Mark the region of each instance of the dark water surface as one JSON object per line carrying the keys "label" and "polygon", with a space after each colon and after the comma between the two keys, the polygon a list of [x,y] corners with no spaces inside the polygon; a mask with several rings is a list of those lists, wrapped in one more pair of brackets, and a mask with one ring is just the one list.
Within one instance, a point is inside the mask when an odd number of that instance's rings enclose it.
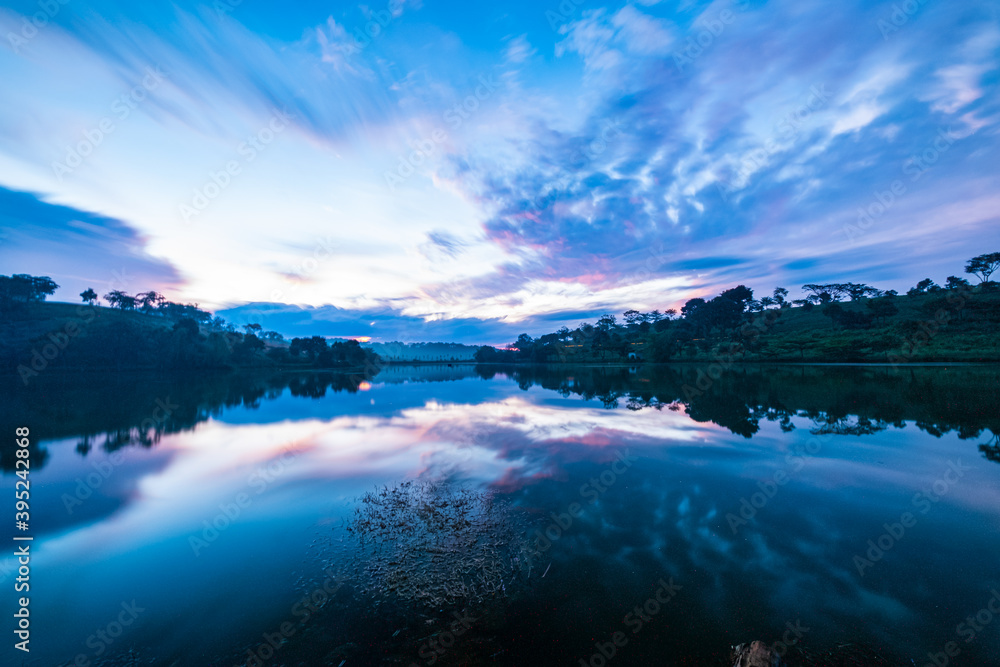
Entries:
{"label": "dark water surface", "polygon": [[[14,427],[31,428],[31,654],[13,650],[16,561],[6,547],[0,560],[0,608],[5,619],[0,664],[49,665],[577,665],[720,664],[732,644],[755,639],[790,642],[817,654],[847,643],[869,646],[894,664],[923,665],[950,648],[949,665],[1000,665],[1000,612],[1000,369],[993,367],[882,368],[818,367],[741,368],[720,373],[708,367],[503,369],[467,367],[388,368],[374,378],[345,375],[41,377],[31,387],[5,384],[0,412],[6,543],[13,545]],[[356,509],[365,509],[382,542],[360,546]]]}

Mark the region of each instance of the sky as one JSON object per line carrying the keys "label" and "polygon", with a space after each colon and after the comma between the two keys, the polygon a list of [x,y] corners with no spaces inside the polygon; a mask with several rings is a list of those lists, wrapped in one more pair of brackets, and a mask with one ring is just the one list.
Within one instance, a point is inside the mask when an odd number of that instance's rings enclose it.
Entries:
{"label": "sky", "polygon": [[451,2],[428,0],[268,3],[261,0],[155,3],[67,0],[3,1],[0,19],[0,272],[51,276],[61,287],[53,299],[78,302],[81,290],[161,291],[172,301],[196,303],[237,323],[256,321],[288,335],[370,336],[374,340],[438,340],[499,344],[633,308],[664,310],[742,283],[762,296],[783,285],[797,298],[804,283],[853,281],[904,291],[926,276],[942,283],[975,254],[1000,250],[1000,0],[816,1],[811,0]]}

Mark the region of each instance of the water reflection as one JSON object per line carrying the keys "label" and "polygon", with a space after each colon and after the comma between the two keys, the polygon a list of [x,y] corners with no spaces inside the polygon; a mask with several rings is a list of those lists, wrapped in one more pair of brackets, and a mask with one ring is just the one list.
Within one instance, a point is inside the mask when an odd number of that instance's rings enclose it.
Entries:
{"label": "water reflection", "polygon": [[[762,422],[775,422],[784,432],[793,430],[792,416],[810,419],[813,432],[860,436],[905,427],[907,422],[936,437],[955,431],[960,439],[989,438],[978,449],[987,460],[998,461],[1000,414],[987,387],[1000,386],[1000,371],[993,367],[917,367],[900,371],[885,367],[788,367],[742,368],[709,374],[713,367],[688,366],[623,368],[591,367],[480,366],[442,367],[389,367],[376,376],[338,373],[305,373],[265,375],[155,376],[118,374],[105,376],[44,378],[30,387],[5,387],[6,402],[0,408],[0,424],[6,427],[24,423],[38,424],[33,446],[44,440],[78,436],[76,449],[83,457],[96,447],[108,452],[127,447],[154,447],[165,434],[179,433],[236,408],[255,410],[287,392],[291,397],[321,399],[341,393],[354,394],[378,384],[389,385],[511,377],[524,392],[537,386],[557,393],[600,402],[607,409],[683,411],[693,421],[714,423],[748,439],[759,432]],[[13,446],[6,441],[0,449],[0,467],[7,473],[14,471]],[[35,468],[44,467],[48,456],[44,448],[33,450]],[[414,407],[422,405],[422,398],[411,403]]]}
{"label": "water reflection", "polygon": [[[699,665],[721,660],[732,643],[779,637],[787,622],[803,621],[810,647],[864,641],[909,664],[955,639],[955,625],[978,610],[998,581],[994,556],[1000,544],[998,411],[985,387],[998,385],[998,370],[986,367],[922,368],[896,373],[884,368],[741,368],[713,376],[703,368],[500,367],[392,367],[375,377],[322,374],[197,377],[118,377],[63,379],[11,394],[0,415],[4,425],[31,425],[38,460],[32,460],[38,575],[47,583],[33,598],[50,665],[84,654],[93,623],[133,597],[150,610],[130,628],[127,642],[147,663],[236,664],[287,620],[298,630],[278,650],[281,661],[319,665],[331,655],[358,664],[427,662],[420,653],[429,635],[447,628],[440,608],[416,613],[399,608],[423,599],[463,608],[469,596],[442,595],[462,589],[500,602],[435,664],[571,664],[594,653],[594,641],[621,629],[623,616],[670,576],[684,588],[616,659],[616,664],[655,664],[669,654]],[[406,528],[374,555],[358,551],[343,532],[372,488],[423,489],[388,517]],[[324,570],[374,566],[373,586],[351,586],[302,626],[292,610]],[[467,489],[473,499],[498,501],[459,547],[433,541],[455,532],[447,521],[435,534],[433,509],[453,504],[447,488]],[[476,560],[502,554],[510,569],[519,546],[500,502],[528,524],[535,569],[517,595],[508,595],[511,571]],[[854,561],[907,511],[917,523],[860,574]],[[967,664],[989,664],[1000,651],[997,637],[984,635],[962,648]],[[425,579],[399,596],[401,573]],[[955,462],[964,473],[953,483],[939,484]],[[10,558],[0,561],[0,577],[9,576]],[[484,577],[474,592],[469,582],[477,570]],[[624,456],[635,465],[613,467]]]}

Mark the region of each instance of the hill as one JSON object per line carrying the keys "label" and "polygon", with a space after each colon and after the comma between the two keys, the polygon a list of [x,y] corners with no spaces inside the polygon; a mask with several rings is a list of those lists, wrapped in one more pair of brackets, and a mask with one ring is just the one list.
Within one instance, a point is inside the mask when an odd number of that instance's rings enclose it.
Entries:
{"label": "hill", "polygon": [[300,369],[377,368],[379,358],[374,352],[364,350],[354,341],[328,343],[325,339],[285,341],[271,331],[269,338],[259,338],[251,326],[245,334],[196,307],[152,310],[148,312],[83,304],[52,303],[32,300],[5,306],[0,314],[0,372],[17,374],[25,384],[53,367],[63,370],[230,370],[236,368],[281,368]]}
{"label": "hill", "polygon": [[475,357],[481,362],[505,363],[512,362],[558,363],[651,361],[655,362],[714,361],[731,364],[737,362],[874,363],[975,362],[1000,361],[1000,290],[991,282],[978,287],[962,286],[915,291],[899,297],[892,293],[846,301],[833,300],[825,292],[815,301],[785,302],[776,308],[764,308],[752,299],[752,291],[742,286],[728,290],[712,300],[691,299],[676,319],[669,314],[626,312],[624,324],[611,314],[600,318],[596,324],[585,323],[573,331],[566,329],[534,338],[523,333],[508,351],[482,347]]}

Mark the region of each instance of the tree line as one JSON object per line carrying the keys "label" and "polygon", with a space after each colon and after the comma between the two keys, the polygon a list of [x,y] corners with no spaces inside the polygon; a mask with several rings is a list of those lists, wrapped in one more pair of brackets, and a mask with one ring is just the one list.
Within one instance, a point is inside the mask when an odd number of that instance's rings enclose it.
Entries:
{"label": "tree line", "polygon": [[[89,287],[79,294],[83,303],[74,317],[67,317],[58,331],[47,331],[26,341],[0,340],[0,362],[28,382],[58,358],[67,367],[121,370],[131,368],[194,369],[285,366],[320,369],[349,368],[379,368],[379,356],[353,340],[328,342],[324,337],[296,338],[289,343],[277,331],[264,331],[260,323],[249,323],[240,327],[193,304],[174,303],[154,290],[132,294],[120,290],[111,290],[102,296],[109,308],[98,308],[100,300],[96,291]],[[0,310],[16,319],[19,314],[28,314],[32,303],[41,303],[59,287],[50,277],[19,274],[0,277]],[[109,311],[127,312],[129,316],[108,318]]]}
{"label": "tree line", "polygon": [[[929,278],[920,281],[902,297],[894,290],[885,290],[863,283],[808,283],[802,286],[803,298],[790,300],[788,289],[781,287],[758,299],[746,285],[735,286],[710,299],[696,297],[688,300],[680,309],[655,310],[644,313],[634,309],[623,312],[621,321],[613,314],[602,315],[595,323],[584,322],[573,330],[566,328],[534,338],[525,332],[505,348],[481,347],[474,356],[477,363],[527,362],[546,363],[643,360],[663,362],[708,354],[722,347],[743,357],[781,358],[795,352],[804,359],[806,349],[823,347],[824,353],[836,360],[853,360],[876,357],[906,343],[906,337],[914,335],[924,320],[953,308],[958,299],[964,305],[956,310],[955,320],[964,321],[969,311],[977,322],[1000,320],[1000,299],[981,300],[967,307],[963,295],[999,292],[997,283],[990,279],[1000,266],[1000,251],[976,256],[966,263],[964,272],[980,279],[975,289],[965,277],[949,276],[942,287]],[[840,335],[854,331],[871,333],[878,328],[881,336]],[[799,320],[799,331],[785,331],[784,323]],[[828,320],[803,317],[817,309]]]}

